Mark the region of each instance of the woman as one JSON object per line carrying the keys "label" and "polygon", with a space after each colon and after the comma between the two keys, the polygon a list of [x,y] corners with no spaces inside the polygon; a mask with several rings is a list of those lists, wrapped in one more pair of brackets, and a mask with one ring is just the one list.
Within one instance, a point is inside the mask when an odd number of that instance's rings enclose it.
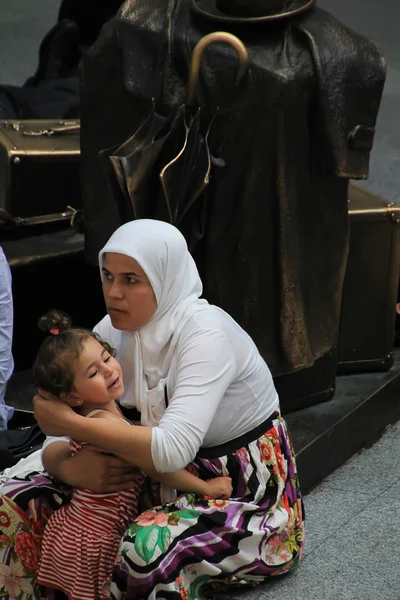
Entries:
{"label": "woman", "polygon": [[[124,535],[114,571],[111,598],[205,598],[207,588],[219,581],[231,584],[255,583],[295,568],[300,559],[304,542],[303,510],[294,457],[285,423],[279,413],[279,403],[270,372],[249,336],[223,311],[200,299],[202,284],[183,237],[172,225],[150,220],[139,220],[124,225],[117,230],[100,253],[99,259],[108,314],[94,329],[117,350],[126,384],[122,405],[137,407],[141,414],[141,427],[124,428],[118,423],[108,423],[82,418],[65,405],[61,406],[44,392],[35,398],[35,416],[46,433],[59,436],[73,435],[118,457],[136,467],[171,473],[193,462],[196,474],[205,479],[222,475],[231,476],[233,485],[232,498],[226,501],[186,495],[177,496],[174,490],[161,487],[161,505],[140,515]],[[50,475],[70,483],[72,469],[66,441],[49,439],[42,458]]]}

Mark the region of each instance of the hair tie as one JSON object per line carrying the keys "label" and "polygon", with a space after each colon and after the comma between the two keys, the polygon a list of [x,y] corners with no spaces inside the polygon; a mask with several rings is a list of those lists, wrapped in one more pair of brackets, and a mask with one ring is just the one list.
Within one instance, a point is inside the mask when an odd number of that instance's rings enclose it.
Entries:
{"label": "hair tie", "polygon": [[59,328],[51,328],[50,331],[50,333],[54,335],[58,335],[60,332]]}

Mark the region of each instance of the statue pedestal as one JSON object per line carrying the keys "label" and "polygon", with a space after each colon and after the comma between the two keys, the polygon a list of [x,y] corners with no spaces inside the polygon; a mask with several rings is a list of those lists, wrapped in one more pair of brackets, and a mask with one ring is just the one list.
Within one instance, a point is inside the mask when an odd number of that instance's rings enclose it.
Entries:
{"label": "statue pedestal", "polygon": [[400,349],[395,349],[394,354],[394,364],[391,370],[385,373],[369,373],[349,375],[341,375],[336,378],[336,394],[333,400],[291,413],[285,417],[290,428],[297,457],[298,468],[303,492],[307,492],[362,448],[371,444],[381,435],[386,427],[400,418]]}

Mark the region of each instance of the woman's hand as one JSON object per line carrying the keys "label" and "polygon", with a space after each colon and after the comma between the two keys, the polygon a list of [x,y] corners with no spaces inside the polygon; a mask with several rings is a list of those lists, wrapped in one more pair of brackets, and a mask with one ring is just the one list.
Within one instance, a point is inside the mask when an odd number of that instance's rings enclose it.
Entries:
{"label": "woman's hand", "polygon": [[115,456],[104,454],[102,450],[93,446],[88,446],[83,447],[76,455],[68,459],[68,463],[64,469],[66,482],[73,487],[79,487],[88,489],[96,493],[109,493],[118,492],[132,488],[137,469],[125,461]]}
{"label": "woman's hand", "polygon": [[71,429],[73,432],[73,423],[75,418],[80,418],[72,408],[45,390],[40,388],[37,394],[33,397],[34,411],[35,418],[43,432],[48,435],[57,436],[71,436]]}

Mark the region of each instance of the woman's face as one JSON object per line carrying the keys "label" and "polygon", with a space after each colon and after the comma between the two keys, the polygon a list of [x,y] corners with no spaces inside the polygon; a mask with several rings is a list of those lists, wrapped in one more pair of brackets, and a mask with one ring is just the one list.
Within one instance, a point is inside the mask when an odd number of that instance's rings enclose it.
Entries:
{"label": "woman's face", "polygon": [[146,274],[135,260],[125,255],[114,253],[106,253],[104,257],[103,276],[103,292],[108,313],[111,319],[112,324],[116,329],[130,331],[136,330],[147,324],[155,314],[157,307],[155,295]]}

